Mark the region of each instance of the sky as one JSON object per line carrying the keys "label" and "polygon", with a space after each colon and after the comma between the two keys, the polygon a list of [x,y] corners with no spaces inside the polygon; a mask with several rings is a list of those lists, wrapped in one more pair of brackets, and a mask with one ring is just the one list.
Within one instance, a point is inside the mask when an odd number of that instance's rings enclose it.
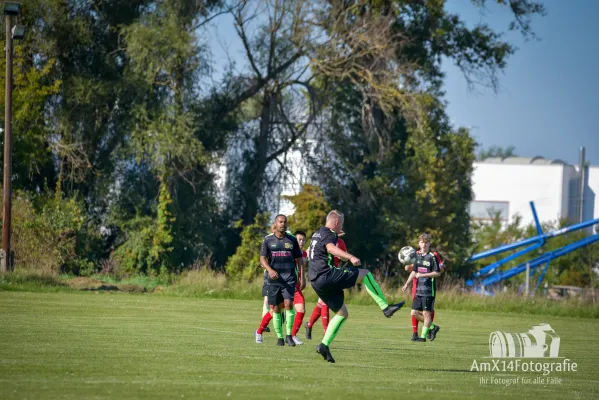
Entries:
{"label": "sky", "polygon": [[[482,148],[514,146],[516,155],[524,157],[542,156],[546,158],[559,159],[572,164],[578,164],[580,147],[585,147],[587,161],[594,165],[599,165],[599,24],[596,19],[599,14],[599,1],[589,0],[544,0],[547,16],[533,18],[532,27],[539,40],[525,41],[519,32],[508,32],[505,37],[520,49],[508,61],[506,69],[499,79],[499,89],[497,93],[481,88],[474,92],[469,90],[461,71],[449,63],[444,63],[446,99],[448,103],[447,112],[455,125],[469,127],[472,134]],[[509,12],[493,5],[483,15],[466,0],[449,0],[446,6],[447,11],[458,13],[469,25],[482,21],[486,22],[494,29],[507,32],[510,19]]]}
{"label": "sky", "polygon": [[[524,157],[540,156],[551,159],[559,159],[572,164],[578,164],[580,147],[585,146],[587,162],[599,166],[599,25],[596,21],[599,14],[599,0],[543,0],[548,15],[533,18],[532,27],[538,38],[526,41],[520,33],[508,31],[511,14],[506,7],[497,6],[494,0],[487,0],[488,6],[483,13],[468,0],[447,0],[446,11],[459,14],[470,26],[486,21],[493,30],[504,32],[507,40],[519,49],[508,59],[507,67],[499,77],[499,86],[497,92],[481,87],[470,90],[461,72],[448,60],[442,65],[446,74],[445,89],[448,106],[447,111],[454,125],[468,127],[481,148],[514,146],[516,155]],[[214,34],[210,46],[214,55],[213,66],[226,64],[225,52],[238,64],[238,72],[246,63],[242,47],[232,26],[231,16],[224,16],[210,31]]]}

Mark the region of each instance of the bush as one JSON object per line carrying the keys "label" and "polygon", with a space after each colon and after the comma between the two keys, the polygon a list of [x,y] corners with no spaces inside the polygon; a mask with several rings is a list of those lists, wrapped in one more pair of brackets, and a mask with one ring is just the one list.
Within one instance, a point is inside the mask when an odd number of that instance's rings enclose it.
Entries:
{"label": "bush", "polygon": [[55,274],[81,262],[78,258],[76,250],[76,241],[83,224],[82,207],[74,198],[63,198],[62,194],[59,189],[55,194],[49,194],[47,191],[40,195],[31,195],[25,192],[16,192],[14,198],[12,206],[12,248],[15,253],[15,268],[43,275]]}
{"label": "bush", "polygon": [[228,259],[225,268],[229,277],[245,281],[251,281],[264,272],[260,264],[260,249],[263,239],[269,232],[269,213],[257,214],[252,225],[243,226],[241,221],[235,222],[235,228],[242,228],[241,236],[242,240],[241,245],[237,247],[235,254]]}

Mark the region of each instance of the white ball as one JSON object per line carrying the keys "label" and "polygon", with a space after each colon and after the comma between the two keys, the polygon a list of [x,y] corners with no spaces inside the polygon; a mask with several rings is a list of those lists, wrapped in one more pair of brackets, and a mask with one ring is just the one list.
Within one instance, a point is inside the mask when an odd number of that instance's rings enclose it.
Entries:
{"label": "white ball", "polygon": [[405,265],[409,265],[414,263],[416,258],[416,252],[414,248],[410,246],[405,246],[400,250],[398,254],[398,258],[401,263]]}

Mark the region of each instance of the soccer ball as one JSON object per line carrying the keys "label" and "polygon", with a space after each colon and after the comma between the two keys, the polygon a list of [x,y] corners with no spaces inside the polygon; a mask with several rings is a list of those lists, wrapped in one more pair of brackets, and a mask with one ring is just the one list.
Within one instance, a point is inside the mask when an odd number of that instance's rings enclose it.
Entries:
{"label": "soccer ball", "polygon": [[414,248],[410,246],[405,246],[400,250],[398,254],[398,258],[401,263],[405,265],[409,265],[414,263],[415,261],[416,256],[416,252]]}

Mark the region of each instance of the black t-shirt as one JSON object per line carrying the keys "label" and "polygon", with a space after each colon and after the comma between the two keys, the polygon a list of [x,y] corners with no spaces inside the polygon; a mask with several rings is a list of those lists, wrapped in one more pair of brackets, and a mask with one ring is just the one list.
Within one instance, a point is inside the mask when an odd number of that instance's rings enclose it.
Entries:
{"label": "black t-shirt", "polygon": [[336,232],[326,227],[322,227],[313,234],[308,251],[309,269],[309,277],[310,281],[314,281],[321,275],[328,272],[332,268],[334,268],[334,257],[327,251],[326,247],[329,242],[336,246],[338,237]]}
{"label": "black t-shirt", "polygon": [[260,255],[267,257],[268,263],[279,275],[276,280],[272,280],[266,272],[265,276],[265,280],[267,284],[274,285],[281,284],[284,282],[291,284],[297,283],[296,263],[295,259],[302,258],[302,251],[296,238],[290,234],[286,233],[283,237],[279,238],[274,234],[270,234],[264,238],[261,248]]}
{"label": "black t-shirt", "polygon": [[[437,257],[431,252],[425,254],[418,251],[416,255],[416,260],[414,264],[413,271],[422,273],[441,272],[437,261]],[[418,278],[416,293],[417,296],[435,296],[436,290],[436,285],[435,278]]]}

